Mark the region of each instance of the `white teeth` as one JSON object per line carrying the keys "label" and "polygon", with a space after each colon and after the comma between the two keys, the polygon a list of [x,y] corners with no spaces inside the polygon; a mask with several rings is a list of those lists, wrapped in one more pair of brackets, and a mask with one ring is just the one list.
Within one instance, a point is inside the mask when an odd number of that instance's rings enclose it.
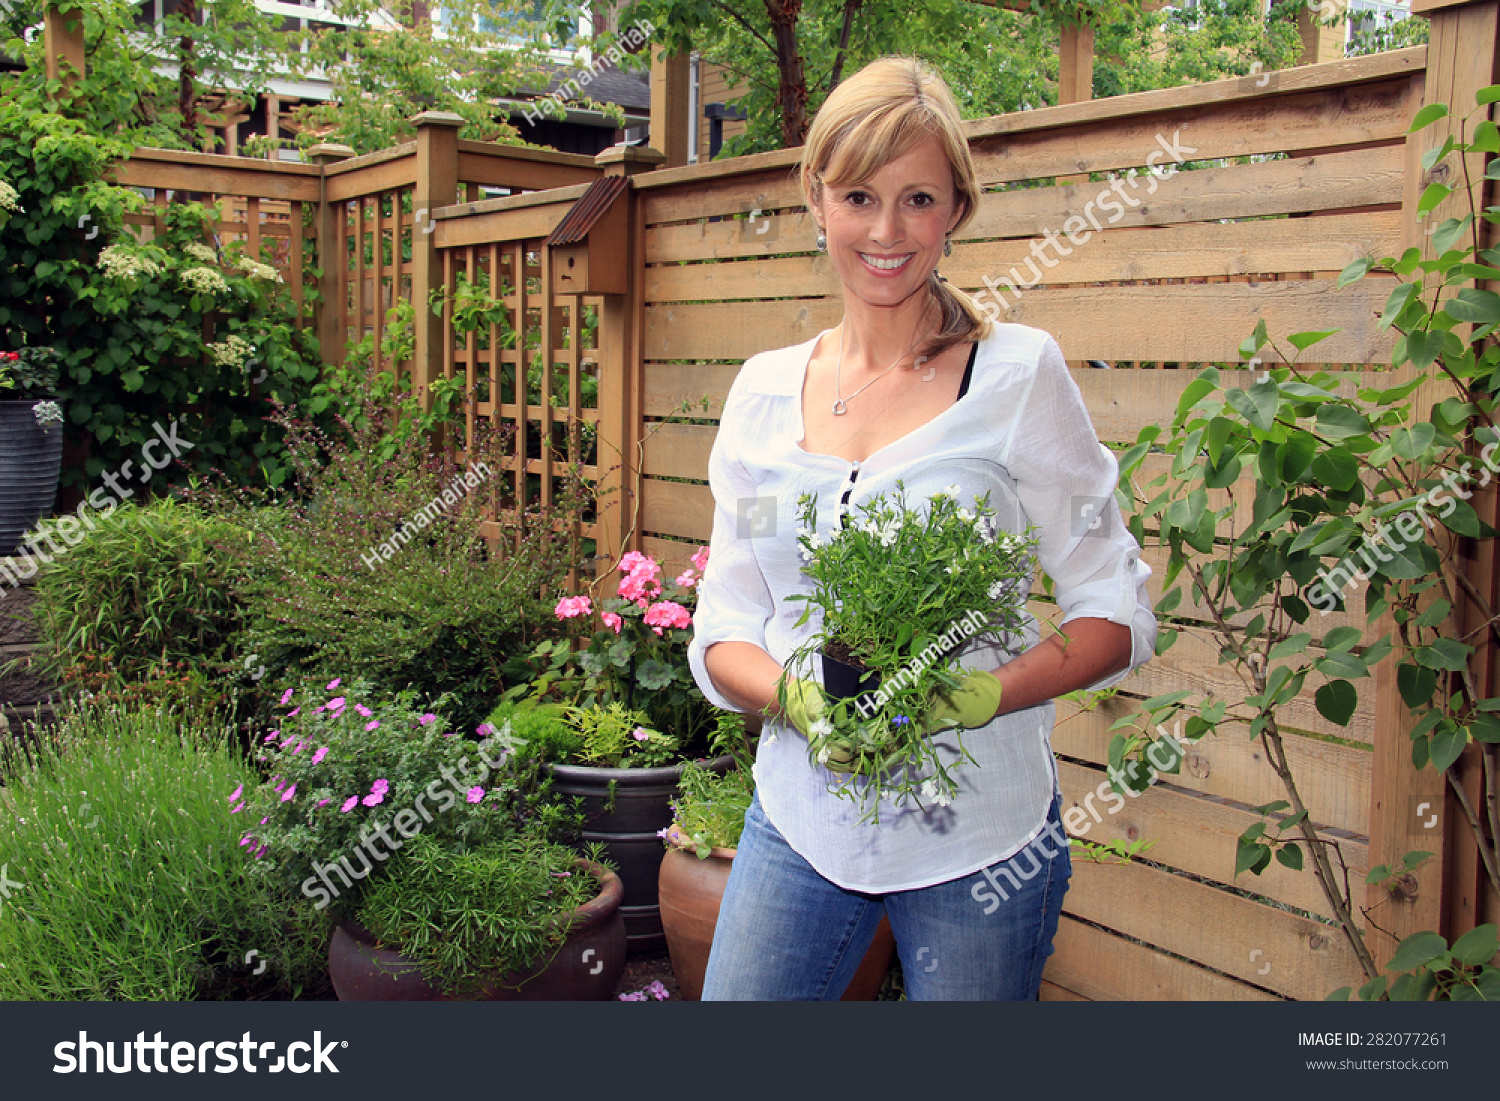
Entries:
{"label": "white teeth", "polygon": [[911,259],[910,254],[898,259],[887,259],[879,258],[865,254],[860,254],[862,258],[873,267],[882,270],[894,270],[900,268]]}

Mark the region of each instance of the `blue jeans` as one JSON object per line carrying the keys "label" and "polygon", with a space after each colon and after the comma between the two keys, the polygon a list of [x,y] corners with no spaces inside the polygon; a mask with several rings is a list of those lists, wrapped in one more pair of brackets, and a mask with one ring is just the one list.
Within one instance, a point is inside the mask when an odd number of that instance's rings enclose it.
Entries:
{"label": "blue jeans", "polygon": [[[923,888],[877,895],[844,890],[824,878],[790,846],[766,818],[757,799],[752,802],[722,902],[703,990],[703,1000],[839,1000],[869,947],[882,913],[888,915],[902,963],[907,995],[910,1000],[1035,1000],[1057,926],[1071,871],[1069,852],[1044,833],[1015,855],[971,875]],[[1054,797],[1050,820],[1060,821],[1061,795]]]}

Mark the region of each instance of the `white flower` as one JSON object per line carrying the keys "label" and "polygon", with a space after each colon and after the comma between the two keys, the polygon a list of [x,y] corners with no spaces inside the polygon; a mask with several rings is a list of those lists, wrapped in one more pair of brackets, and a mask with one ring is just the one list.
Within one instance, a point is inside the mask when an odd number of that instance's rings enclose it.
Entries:
{"label": "white flower", "polygon": [[275,268],[247,257],[241,257],[237,264],[238,268],[253,278],[257,278],[275,282],[281,282],[282,278]]}
{"label": "white flower", "polygon": [[218,256],[215,250],[208,245],[195,241],[184,246],[183,251],[188,255],[204,264],[217,264]]}
{"label": "white flower", "polygon": [[973,511],[961,508],[957,510],[958,517],[968,522],[973,522],[975,519],[975,515]]}
{"label": "white flower", "polygon": [[194,267],[180,271],[179,277],[183,284],[196,293],[203,294],[228,294],[229,288],[221,272],[210,267]]}
{"label": "white flower", "polygon": [[953,566],[951,565],[944,568],[949,575],[956,575],[961,572],[961,566]]}
{"label": "white flower", "polygon": [[[810,731],[812,737],[819,738],[827,737],[833,733],[833,728],[831,723],[823,719],[818,719],[811,724]],[[825,747],[824,755],[825,760],[827,751]]]}
{"label": "white flower", "polygon": [[778,740],[778,736],[774,728],[767,726],[763,731],[762,740],[762,744],[767,745],[773,744]]}
{"label": "white flower", "polygon": [[940,807],[946,807],[951,804],[951,796],[939,788],[937,781],[933,779],[928,779],[922,783],[921,792],[922,800],[934,803]]}
{"label": "white flower", "polygon": [[45,400],[37,403],[33,408],[34,417],[37,424],[45,430],[63,424],[63,415],[60,407],[55,401]]}
{"label": "white flower", "polygon": [[24,212],[24,208],[20,205],[19,194],[14,187],[0,179],[0,208],[9,211],[19,211]]}
{"label": "white flower", "polygon": [[1006,583],[1003,581],[997,581],[990,586],[987,592],[988,597],[992,600],[997,600],[1006,589]]}
{"label": "white flower", "polygon": [[242,370],[246,370],[246,365],[254,351],[254,347],[237,335],[230,335],[225,341],[206,345],[217,366]]}
{"label": "white flower", "polygon": [[947,496],[956,499],[960,493],[959,487],[955,484],[950,485],[934,493],[933,497],[942,496]]}
{"label": "white flower", "polygon": [[818,765],[825,765],[830,757],[830,750],[826,745],[817,752],[816,758]]}
{"label": "white flower", "polygon": [[117,245],[108,247],[100,252],[98,259],[100,268],[111,278],[130,280],[140,276],[154,276],[160,273],[162,265],[150,257],[132,250],[129,246]]}

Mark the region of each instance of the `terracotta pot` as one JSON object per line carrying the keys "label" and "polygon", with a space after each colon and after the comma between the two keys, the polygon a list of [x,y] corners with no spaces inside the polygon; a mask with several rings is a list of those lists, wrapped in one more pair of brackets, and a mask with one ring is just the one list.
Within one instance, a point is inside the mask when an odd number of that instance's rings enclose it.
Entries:
{"label": "terracotta pot", "polygon": [[[565,796],[578,796],[584,799],[583,841],[603,841],[610,861],[618,868],[625,892],[621,909],[626,926],[630,954],[657,951],[665,946],[658,906],[657,887],[661,840],[659,832],[673,822],[671,805],[681,776],[682,764],[653,768],[609,768],[575,765],[550,765],[554,793]],[[733,759],[724,755],[706,766],[721,774],[729,768]]]}
{"label": "terracotta pot", "polygon": [[[673,967],[684,1000],[700,1000],[717,918],[735,850],[716,848],[710,856],[701,860],[690,850],[670,849],[661,862],[659,882],[660,913]],[[841,1001],[874,1000],[882,985],[895,951],[895,940],[886,917],[882,916],[871,945]]]}
{"label": "terracotta pot", "polygon": [[[626,931],[620,909],[624,886],[617,875],[591,863],[578,862],[601,881],[600,894],[574,911],[572,930],[560,950],[550,960],[542,961],[527,970],[502,976],[460,1000],[517,1001],[578,1001],[611,999],[623,973],[626,956]],[[379,946],[369,931],[350,921],[337,927],[328,951],[331,980],[340,1001],[402,1001],[455,1000],[423,977],[419,965],[398,953]]]}

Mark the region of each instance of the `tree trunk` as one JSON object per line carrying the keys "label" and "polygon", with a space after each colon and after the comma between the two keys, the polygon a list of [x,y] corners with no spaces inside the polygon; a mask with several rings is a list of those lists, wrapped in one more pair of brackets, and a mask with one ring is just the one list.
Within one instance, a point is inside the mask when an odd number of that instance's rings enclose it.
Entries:
{"label": "tree trunk", "polygon": [[778,103],[781,113],[783,147],[789,148],[803,145],[808,127],[806,111],[807,93],[805,74],[797,43],[796,26],[803,0],[764,0],[772,24],[778,69],[780,77]]}
{"label": "tree trunk", "polygon": [[[196,93],[197,72],[194,60],[195,43],[192,34],[184,34],[179,41],[179,102],[182,132],[191,144],[197,140],[198,119]],[[182,0],[179,12],[182,18],[190,24],[196,26],[198,22],[197,0]]]}

